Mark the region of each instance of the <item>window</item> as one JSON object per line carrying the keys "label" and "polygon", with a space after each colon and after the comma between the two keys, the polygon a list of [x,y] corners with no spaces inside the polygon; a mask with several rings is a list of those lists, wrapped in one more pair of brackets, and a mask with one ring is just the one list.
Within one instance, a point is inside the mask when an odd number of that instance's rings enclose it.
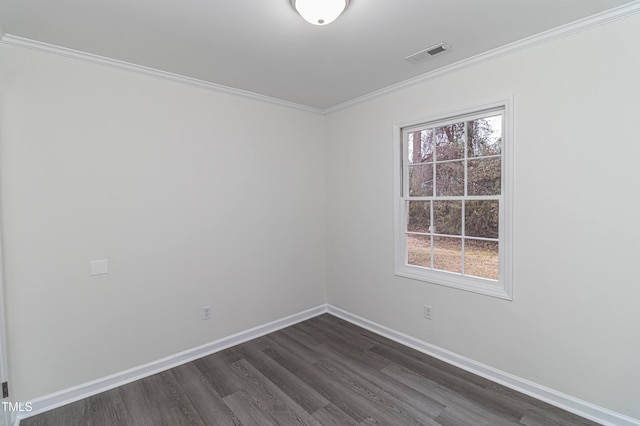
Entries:
{"label": "window", "polygon": [[395,128],[400,139],[396,144],[396,254],[395,271],[398,275],[503,298],[511,299],[510,257],[511,198],[509,194],[511,185],[509,156],[511,149],[508,103],[502,103],[430,121],[423,124]]}

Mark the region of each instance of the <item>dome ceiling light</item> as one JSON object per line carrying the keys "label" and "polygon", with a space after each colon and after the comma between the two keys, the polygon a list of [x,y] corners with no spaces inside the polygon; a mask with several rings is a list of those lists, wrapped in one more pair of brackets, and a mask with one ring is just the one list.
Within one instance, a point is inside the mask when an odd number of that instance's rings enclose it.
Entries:
{"label": "dome ceiling light", "polygon": [[291,0],[291,3],[295,10],[308,22],[315,25],[326,25],[337,19],[343,12],[349,4],[351,0]]}

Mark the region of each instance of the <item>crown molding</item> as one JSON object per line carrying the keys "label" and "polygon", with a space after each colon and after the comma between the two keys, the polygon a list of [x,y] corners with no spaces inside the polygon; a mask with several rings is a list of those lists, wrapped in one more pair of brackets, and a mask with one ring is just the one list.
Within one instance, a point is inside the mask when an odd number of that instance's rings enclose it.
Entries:
{"label": "crown molding", "polygon": [[0,43],[39,51],[55,55],[98,64],[148,75],[193,86],[303,111],[324,115],[333,113],[382,96],[488,60],[524,50],[598,26],[636,14],[640,12],[640,0],[636,0],[632,2],[552,29],[508,44],[403,81],[366,94],[327,108],[317,108],[255,93],[173,73],[102,56],[54,45],[4,33],[0,30]]}
{"label": "crown molding", "polygon": [[147,75],[222,93],[229,94],[276,105],[318,114],[323,114],[324,110],[248,91],[177,74],[98,55],[54,45],[9,34],[0,33],[0,43],[4,44],[38,51],[59,56],[97,64]]}
{"label": "crown molding", "polygon": [[415,77],[366,94],[323,110],[324,114],[330,114],[382,96],[444,75],[491,59],[524,50],[568,36],[617,20],[640,13],[640,0],[636,0],[631,3],[599,13],[549,30],[470,57]]}

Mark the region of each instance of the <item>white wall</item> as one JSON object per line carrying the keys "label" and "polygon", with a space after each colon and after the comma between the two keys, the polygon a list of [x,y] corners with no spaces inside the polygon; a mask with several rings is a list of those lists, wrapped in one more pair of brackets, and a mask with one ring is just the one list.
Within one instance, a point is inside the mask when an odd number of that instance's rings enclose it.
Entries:
{"label": "white wall", "polygon": [[[326,299],[324,120],[322,116],[97,65],[3,45],[0,49],[0,169],[10,374],[14,401],[23,401],[137,366],[324,303]],[[111,272],[105,276],[89,277],[89,260],[109,258]],[[213,320],[200,321],[200,306],[211,303]]]}
{"label": "white wall", "polygon": [[[0,44],[0,174],[10,370],[14,399],[23,401],[130,368],[329,301],[336,306],[499,369],[624,414],[640,419],[640,318],[637,264],[639,237],[636,163],[640,153],[635,127],[640,111],[640,53],[637,48],[639,15],[412,86],[324,117],[318,115]],[[393,276],[392,125],[510,95],[515,99],[515,296],[511,302]],[[87,275],[90,259],[110,258],[110,275],[97,277]],[[203,322],[198,317],[203,303],[213,306],[213,320]],[[434,305],[434,320],[429,322],[421,317],[423,303]]]}
{"label": "white wall", "polygon": [[[515,375],[624,414],[640,419],[640,289],[637,271],[640,231],[637,169],[640,156],[637,127],[640,110],[640,50],[636,44],[640,36],[640,16],[634,16],[533,48],[492,60],[382,96],[327,116],[328,206],[328,301],[340,308]],[[392,125],[498,99],[512,95],[515,103],[515,202],[514,301],[507,301],[393,276],[393,201]],[[434,320],[428,321],[422,317],[422,304],[434,306]]]}

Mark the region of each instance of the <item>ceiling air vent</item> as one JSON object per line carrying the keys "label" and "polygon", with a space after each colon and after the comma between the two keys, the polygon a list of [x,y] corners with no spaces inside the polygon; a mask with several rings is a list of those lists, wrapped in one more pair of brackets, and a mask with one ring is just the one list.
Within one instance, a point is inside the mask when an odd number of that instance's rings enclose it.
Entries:
{"label": "ceiling air vent", "polygon": [[449,50],[449,46],[444,42],[428,48],[411,55],[407,56],[405,59],[410,62],[416,64],[420,63],[434,56],[442,53]]}

